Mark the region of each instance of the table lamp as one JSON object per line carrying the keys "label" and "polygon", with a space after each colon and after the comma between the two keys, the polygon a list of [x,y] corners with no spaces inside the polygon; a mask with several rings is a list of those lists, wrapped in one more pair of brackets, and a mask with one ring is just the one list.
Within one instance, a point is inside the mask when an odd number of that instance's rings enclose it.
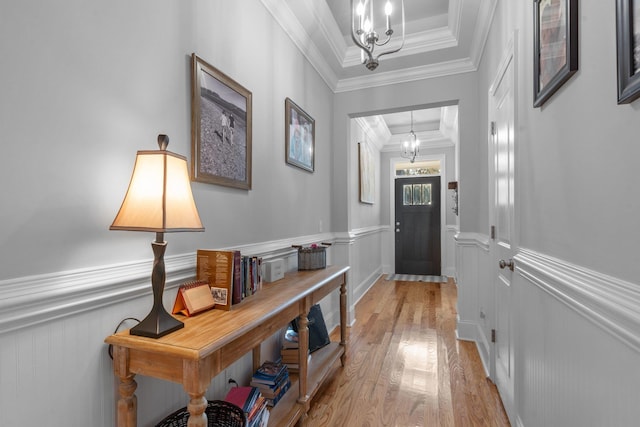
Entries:
{"label": "table lamp", "polygon": [[166,150],[169,140],[167,135],[158,135],[159,150],[138,151],[130,183],[123,202],[110,230],[146,231],[156,232],[156,239],[152,244],[154,259],[151,278],[154,302],[151,312],[137,325],[130,329],[130,334],[153,338],[158,338],[184,327],[183,323],[172,316],[165,310],[162,299],[166,279],[164,257],[167,244],[164,240],[164,232],[204,231],[192,194],[186,158]]}

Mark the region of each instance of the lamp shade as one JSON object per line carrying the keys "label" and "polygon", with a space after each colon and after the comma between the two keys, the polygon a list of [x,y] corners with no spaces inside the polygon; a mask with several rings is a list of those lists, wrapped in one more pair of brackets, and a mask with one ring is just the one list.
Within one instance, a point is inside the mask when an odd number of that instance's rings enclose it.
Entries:
{"label": "lamp shade", "polygon": [[152,151],[138,151],[130,183],[126,195],[118,213],[110,228],[112,230],[121,230],[160,232],[204,231],[192,194],[186,158],[180,155],[164,150],[154,150]]}

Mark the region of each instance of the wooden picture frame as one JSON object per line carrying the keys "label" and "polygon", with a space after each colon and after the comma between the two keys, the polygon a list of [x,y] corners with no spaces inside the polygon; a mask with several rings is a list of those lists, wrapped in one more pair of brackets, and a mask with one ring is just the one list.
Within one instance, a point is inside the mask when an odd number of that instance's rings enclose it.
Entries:
{"label": "wooden picture frame", "polygon": [[578,0],[534,0],[534,107],[541,107],[578,69]]}
{"label": "wooden picture frame", "polygon": [[618,104],[625,104],[630,103],[640,96],[640,0],[616,0],[616,24],[617,46],[617,75],[618,97]]}
{"label": "wooden picture frame", "polygon": [[315,169],[315,120],[310,116],[289,98],[285,98],[285,159],[286,163],[313,173]]}
{"label": "wooden picture frame", "polygon": [[229,77],[193,53],[192,58],[192,147],[191,180],[243,189],[251,190],[252,138],[252,93]]}
{"label": "wooden picture frame", "polygon": [[369,145],[367,142],[359,142],[358,147],[359,173],[359,198],[361,203],[374,204],[375,198],[375,161]]}

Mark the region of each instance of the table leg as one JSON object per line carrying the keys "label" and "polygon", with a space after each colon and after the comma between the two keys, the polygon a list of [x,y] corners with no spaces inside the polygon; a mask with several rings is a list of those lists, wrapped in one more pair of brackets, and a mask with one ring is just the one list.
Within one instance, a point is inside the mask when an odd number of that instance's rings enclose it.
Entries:
{"label": "table leg", "polygon": [[134,393],[137,387],[137,383],[134,379],[135,375],[133,374],[120,378],[119,389],[120,398],[117,403],[117,427],[136,427],[137,423],[137,398]]}
{"label": "table leg", "polygon": [[340,287],[340,343],[343,348],[344,352],[341,356],[341,363],[343,367],[345,366],[346,358],[347,345],[346,341],[347,317],[347,304],[346,281],[346,274],[345,272],[343,282]]}
{"label": "table leg", "polygon": [[135,374],[129,370],[129,349],[118,346],[113,346],[113,362],[114,372],[119,380],[118,388],[119,398],[116,403],[117,415],[117,427],[136,427],[137,423],[137,398],[134,393],[137,388],[137,382],[134,380]]}
{"label": "table leg", "polygon": [[308,365],[307,367],[308,357],[307,359],[308,351],[309,338],[308,319],[307,314],[299,316],[298,332],[299,354],[299,398],[297,402],[304,403],[306,409],[308,402],[307,387]]}
{"label": "table leg", "polygon": [[260,367],[261,363],[261,345],[259,344],[258,346],[254,347],[252,352],[253,352],[252,360],[253,366],[253,372],[254,372]]}
{"label": "table leg", "polygon": [[204,396],[204,393],[200,394],[200,393],[195,394],[189,393],[190,398],[190,402],[188,403],[187,408],[190,414],[187,426],[190,427],[207,427],[208,423],[207,416],[205,412],[207,405],[207,400]]}

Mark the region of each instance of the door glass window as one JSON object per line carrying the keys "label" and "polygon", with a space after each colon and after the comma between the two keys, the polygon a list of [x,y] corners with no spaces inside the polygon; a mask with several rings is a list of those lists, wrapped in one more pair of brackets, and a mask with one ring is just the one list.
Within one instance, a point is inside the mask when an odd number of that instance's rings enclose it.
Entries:
{"label": "door glass window", "polygon": [[403,205],[432,205],[432,184],[403,184]]}
{"label": "door glass window", "polygon": [[431,195],[432,194],[431,187],[432,184],[422,184],[422,189],[421,187],[422,193],[422,204],[426,205],[430,205],[432,204],[432,200]]}
{"label": "door glass window", "polygon": [[417,161],[414,163],[397,163],[395,166],[395,173],[396,177],[408,177],[427,176],[440,175],[441,171],[440,160],[430,160],[428,161]]}
{"label": "door glass window", "polygon": [[412,185],[405,185],[407,184],[403,185],[403,205],[412,205],[413,203],[413,192]]}

